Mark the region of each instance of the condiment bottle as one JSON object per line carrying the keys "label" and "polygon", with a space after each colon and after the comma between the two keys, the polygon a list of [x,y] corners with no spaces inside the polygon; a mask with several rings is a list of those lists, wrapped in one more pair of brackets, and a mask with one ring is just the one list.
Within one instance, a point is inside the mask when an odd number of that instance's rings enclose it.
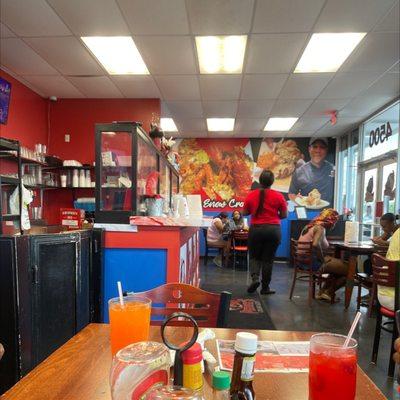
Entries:
{"label": "condiment bottle", "polygon": [[240,332],[236,334],[235,347],[235,353],[230,394],[230,399],[235,400],[254,400],[256,398],[252,383],[254,376],[255,355],[257,350],[257,336],[253,334],[245,332]]}
{"label": "condiment bottle", "polygon": [[225,371],[215,371],[212,376],[213,396],[213,400],[230,400],[230,385],[231,381],[230,374]]}
{"label": "condiment bottle", "polygon": [[181,354],[183,366],[183,386],[195,390],[200,390],[203,386],[203,379],[201,367],[202,361],[202,350],[200,344],[196,342],[190,348],[186,350]]}

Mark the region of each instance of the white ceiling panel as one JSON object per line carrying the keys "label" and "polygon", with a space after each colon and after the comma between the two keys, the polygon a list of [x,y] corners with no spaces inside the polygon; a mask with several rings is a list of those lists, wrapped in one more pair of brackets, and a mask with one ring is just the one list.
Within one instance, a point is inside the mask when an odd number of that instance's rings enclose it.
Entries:
{"label": "white ceiling panel", "polygon": [[316,131],[304,131],[298,130],[300,131],[290,131],[288,132],[286,137],[288,138],[303,137],[312,137],[315,132]]}
{"label": "white ceiling panel", "polygon": [[103,76],[98,76],[94,77],[72,77],[68,78],[86,97],[91,98],[121,98],[124,96],[122,94],[115,85],[110,79],[109,77]]}
{"label": "white ceiling panel", "polygon": [[364,71],[373,72],[383,72],[390,68],[395,63],[399,60],[400,46],[400,36],[398,32],[384,33],[372,32],[366,36],[359,46],[343,65],[339,71],[360,72]]}
{"label": "white ceiling panel", "polygon": [[400,62],[396,63],[388,72],[391,73],[398,73],[396,74],[400,73]]}
{"label": "white ceiling panel", "polygon": [[320,117],[333,110],[341,110],[348,102],[349,104],[350,99],[323,99],[318,98],[314,102],[307,110],[302,117]]}
{"label": "white ceiling panel", "polygon": [[259,138],[261,134],[261,132],[260,130],[254,131],[247,131],[249,130],[243,131],[237,131],[235,130],[233,137],[238,138]]}
{"label": "white ceiling panel", "polygon": [[191,29],[194,34],[203,35],[244,34],[250,31],[254,0],[200,0],[186,0],[186,5],[190,23]]}
{"label": "white ceiling panel", "polygon": [[314,29],[315,32],[369,32],[379,20],[391,7],[394,3],[394,0],[328,0],[318,20]]}
{"label": "white ceiling panel", "polygon": [[174,121],[180,132],[199,131],[206,131],[207,129],[205,119],[201,118],[198,118],[194,119],[189,119],[185,120],[179,119],[174,119]]}
{"label": "white ceiling panel", "polygon": [[217,138],[221,139],[226,138],[230,138],[234,136],[234,132],[233,131],[229,131],[227,132],[208,132],[208,137],[213,138]]}
{"label": "white ceiling panel", "polygon": [[289,75],[287,74],[247,74],[244,75],[242,87],[241,96],[242,99],[247,99],[251,100],[260,99],[273,99],[278,97]]}
{"label": "white ceiling panel", "polygon": [[276,132],[262,131],[260,135],[261,138],[284,138],[287,136],[287,132]]}
{"label": "white ceiling panel", "polygon": [[11,38],[16,36],[7,26],[0,22],[0,38]]}
{"label": "white ceiling panel", "polygon": [[374,29],[374,31],[381,32],[399,32],[400,30],[400,1],[397,1],[394,6],[390,9],[386,16],[382,19]]}
{"label": "white ceiling panel", "polygon": [[274,100],[240,100],[237,114],[237,118],[262,118],[266,119],[268,115],[269,115],[274,103]]}
{"label": "white ceiling panel", "polygon": [[285,99],[313,99],[317,97],[328,83],[332,79],[334,75],[333,73],[326,73],[318,74],[310,73],[308,74],[291,74],[284,87],[279,97]]}
{"label": "white ceiling panel", "polygon": [[315,131],[322,127],[324,125],[329,121],[329,117],[325,116],[325,117],[312,118],[308,117],[303,117],[298,120],[292,128],[291,131],[295,132],[304,131]]}
{"label": "white ceiling panel", "polygon": [[375,96],[386,96],[390,97],[394,99],[400,95],[400,75],[398,74],[386,73],[370,87],[366,90],[362,92],[361,96],[364,97],[372,98]]}
{"label": "white ceiling panel", "polygon": [[380,72],[339,72],[332,80],[322,92],[319,97],[322,99],[328,99],[351,98],[356,96],[363,90],[369,87],[372,83],[378,79],[381,74]]}
{"label": "white ceiling panel", "polygon": [[314,24],[316,19],[320,12],[325,0],[298,0],[292,1],[272,0],[264,1],[257,2],[253,28],[253,33],[278,33],[301,32],[307,32],[311,30]]}
{"label": "white ceiling panel", "polygon": [[189,36],[135,36],[134,40],[150,72],[157,75],[170,74],[196,74],[196,68],[194,52],[192,40]]}
{"label": "white ceiling panel", "polygon": [[14,32],[18,35],[23,37],[42,36],[56,36],[71,35],[70,31],[45,0],[0,0],[0,20],[4,23]]}
{"label": "white ceiling panel", "polygon": [[300,100],[288,99],[278,99],[274,105],[272,110],[270,114],[271,117],[299,117],[306,111],[313,101],[304,99]]}
{"label": "white ceiling panel", "polygon": [[327,124],[315,133],[314,136],[320,137],[324,137],[337,136],[346,133],[350,131],[360,123],[361,119],[352,117],[350,118],[343,118],[339,119],[336,125]]}
{"label": "white ceiling panel", "polygon": [[242,76],[240,75],[199,75],[201,95],[203,100],[235,100],[239,98]]}
{"label": "white ceiling panel", "polygon": [[207,138],[208,136],[208,132],[206,131],[192,131],[188,132],[183,132],[179,134],[179,138]]}
{"label": "white ceiling panel", "polygon": [[170,111],[173,118],[181,119],[185,119],[202,118],[203,116],[203,112],[202,105],[200,101],[165,101],[166,105]]}
{"label": "white ceiling panel", "polygon": [[235,118],[238,106],[238,101],[203,101],[203,106],[204,116],[209,118],[212,117],[230,117]]}
{"label": "white ceiling panel", "polygon": [[41,57],[63,74],[68,75],[104,75],[105,73],[99,65],[88,52],[80,42],[79,40],[71,36],[69,37],[62,37],[30,38],[24,39]]}
{"label": "white ceiling panel", "polygon": [[58,75],[58,72],[53,68],[20,39],[14,38],[10,38],[6,39],[2,39],[0,43],[0,63],[18,75]]}
{"label": "white ceiling panel", "polygon": [[57,13],[69,27],[76,36],[95,36],[130,35],[129,30],[116,3],[109,0],[55,0],[47,0]]}
{"label": "white ceiling panel", "polygon": [[306,42],[307,34],[298,33],[296,34],[259,34],[251,35],[248,46],[248,58],[246,66],[246,73],[288,73],[292,71],[295,63],[299,57],[300,53]]}
{"label": "white ceiling panel", "polygon": [[61,76],[25,76],[24,79],[25,79],[47,97],[54,96],[61,98],[80,98],[84,97],[82,93],[73,85],[66,79]]}
{"label": "white ceiling panel", "polygon": [[256,131],[260,132],[265,126],[267,119],[268,118],[237,118],[235,122],[235,131],[239,132],[252,131]]}
{"label": "white ceiling panel", "polygon": [[185,0],[117,0],[130,29],[133,34],[139,34],[143,35],[150,34],[160,35],[181,34],[189,34],[189,29],[185,4]]}
{"label": "white ceiling panel", "polygon": [[136,76],[130,75],[124,76],[112,76],[111,79],[116,85],[125,97],[130,98],[160,98],[161,96],[160,92],[154,80],[151,76]]}
{"label": "white ceiling panel", "polygon": [[160,90],[165,100],[200,100],[200,93],[198,80],[197,76],[193,75],[178,75],[168,76],[155,76],[155,79]]}

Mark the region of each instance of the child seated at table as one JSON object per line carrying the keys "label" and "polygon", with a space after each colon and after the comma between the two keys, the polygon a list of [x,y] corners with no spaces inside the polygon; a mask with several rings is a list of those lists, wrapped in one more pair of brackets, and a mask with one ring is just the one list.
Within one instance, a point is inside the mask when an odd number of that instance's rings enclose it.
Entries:
{"label": "child seated at table", "polygon": [[329,244],[326,238],[326,230],[333,229],[339,218],[339,214],[335,209],[324,209],[324,210],[307,225],[303,229],[298,240],[300,242],[312,242],[313,252],[313,263],[312,267],[314,271],[320,270],[322,274],[330,274],[330,279],[326,281],[322,289],[315,297],[318,299],[330,301],[332,297],[337,290],[345,285],[348,268],[348,264],[341,260],[330,256],[326,254],[329,248]]}

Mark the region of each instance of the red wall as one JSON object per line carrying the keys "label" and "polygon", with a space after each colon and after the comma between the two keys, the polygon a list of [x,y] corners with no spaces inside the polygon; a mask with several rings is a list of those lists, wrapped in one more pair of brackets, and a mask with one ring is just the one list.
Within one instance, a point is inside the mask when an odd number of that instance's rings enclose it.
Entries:
{"label": "red wall", "polygon": [[[159,99],[62,99],[51,104],[50,115],[50,133],[49,153],[56,155],[63,159],[75,159],[83,163],[92,163],[94,160],[94,131],[96,123],[108,123],[114,121],[136,121],[143,122],[144,129],[148,132],[151,119],[153,113],[160,116],[160,103]],[[66,143],[63,138],[66,133],[70,134],[70,142]]]}
{"label": "red wall", "polygon": [[36,143],[48,144],[47,113],[47,100],[43,98],[5,72],[0,69],[0,76],[11,83],[11,96],[9,110],[8,120],[6,125],[0,124],[0,136],[13,139],[19,140],[21,144],[29,148],[33,149]]}

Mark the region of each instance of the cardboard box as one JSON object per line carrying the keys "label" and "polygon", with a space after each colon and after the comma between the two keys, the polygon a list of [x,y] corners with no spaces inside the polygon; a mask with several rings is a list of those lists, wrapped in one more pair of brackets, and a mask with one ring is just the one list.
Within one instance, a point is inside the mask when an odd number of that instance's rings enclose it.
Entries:
{"label": "cardboard box", "polygon": [[60,211],[60,215],[61,225],[65,227],[69,230],[81,229],[82,227],[83,222],[85,218],[85,211],[82,209],[62,208]]}

